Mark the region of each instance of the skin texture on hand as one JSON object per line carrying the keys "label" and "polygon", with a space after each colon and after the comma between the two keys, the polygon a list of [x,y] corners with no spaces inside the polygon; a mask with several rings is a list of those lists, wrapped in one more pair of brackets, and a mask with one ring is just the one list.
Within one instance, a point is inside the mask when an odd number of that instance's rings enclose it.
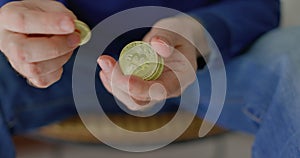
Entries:
{"label": "skin texture on hand", "polygon": [[14,69],[23,76],[34,86],[41,88],[45,88],[51,85],[60,79],[63,72],[63,65],[68,61],[71,56],[73,51],[78,45],[80,41],[80,34],[73,31],[75,31],[74,21],[77,17],[62,4],[58,2],[50,0],[28,0],[26,1],[19,1],[7,3],[0,10],[0,49],[4,54]]}
{"label": "skin texture on hand", "polygon": [[200,23],[189,17],[181,16],[163,19],[158,21],[144,38],[143,41],[150,43],[153,48],[158,54],[164,58],[165,64],[164,70],[161,76],[157,80],[151,81],[146,81],[134,76],[127,76],[123,75],[117,62],[111,57],[104,55],[99,57],[98,62],[102,70],[99,75],[106,89],[127,106],[130,110],[142,110],[162,100],[169,98],[180,96],[187,87],[194,82],[196,77],[195,72],[197,68],[197,58],[200,54],[194,46],[195,44],[199,44],[203,45],[203,50],[201,50],[203,55],[208,55],[204,52],[208,52],[202,27]]}

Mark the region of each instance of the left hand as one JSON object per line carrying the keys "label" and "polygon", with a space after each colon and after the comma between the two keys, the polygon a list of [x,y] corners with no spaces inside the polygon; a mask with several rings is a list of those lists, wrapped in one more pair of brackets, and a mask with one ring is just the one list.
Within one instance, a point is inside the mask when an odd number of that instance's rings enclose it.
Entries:
{"label": "left hand", "polygon": [[143,41],[149,42],[156,52],[164,58],[165,66],[162,75],[156,80],[150,81],[146,81],[140,78],[133,76],[127,76],[123,75],[118,64],[112,57],[105,55],[99,57],[98,62],[102,70],[100,73],[100,77],[106,89],[116,97],[130,109],[133,110],[141,110],[162,100],[169,98],[180,96],[185,89],[192,83],[195,81],[196,77],[195,72],[197,68],[197,57],[201,55],[194,46],[194,44],[198,44],[203,45],[203,53],[208,52],[202,27],[199,22],[189,17],[184,16],[162,19],[156,23],[148,34],[144,37]]}

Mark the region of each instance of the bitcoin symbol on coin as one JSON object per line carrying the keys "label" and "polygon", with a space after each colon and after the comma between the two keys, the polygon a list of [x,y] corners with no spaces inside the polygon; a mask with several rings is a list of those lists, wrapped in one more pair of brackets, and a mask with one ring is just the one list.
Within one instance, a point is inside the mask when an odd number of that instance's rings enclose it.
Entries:
{"label": "bitcoin symbol on coin", "polygon": [[157,54],[151,46],[151,45],[145,42],[139,41],[134,41],[125,46],[121,52],[119,59],[120,66],[122,71],[124,75],[133,75],[141,78],[145,80],[155,80],[160,77],[163,71],[164,66],[164,62],[162,57]]}

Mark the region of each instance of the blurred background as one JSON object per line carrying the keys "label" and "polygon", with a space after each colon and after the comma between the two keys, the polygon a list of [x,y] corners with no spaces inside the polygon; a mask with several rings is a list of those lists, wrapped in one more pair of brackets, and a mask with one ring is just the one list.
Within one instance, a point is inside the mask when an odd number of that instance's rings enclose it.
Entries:
{"label": "blurred background", "polygon": [[[102,144],[86,144],[56,141],[51,140],[20,136],[16,136],[15,139],[17,154],[17,158],[41,158],[39,157],[48,158],[78,158],[113,157],[122,156],[122,158],[130,158],[141,157],[146,158],[150,157],[163,158],[167,157],[178,158],[186,157],[187,156],[192,158],[196,157],[207,158],[251,158],[251,147],[254,140],[254,136],[236,132],[227,132],[209,137],[203,139],[191,140],[172,144],[162,149],[145,153],[131,153],[118,151]],[[300,26],[300,0],[282,0],[282,18],[281,27]]]}
{"label": "blurred background", "polygon": [[30,139],[22,138],[21,137],[17,138],[17,148],[18,158],[84,158],[101,158],[99,157],[115,158],[119,157],[126,158],[172,158],[181,158],[185,157],[192,158],[251,158],[251,145],[254,139],[252,136],[240,133],[227,133],[202,139],[176,143],[170,145],[164,148],[154,151],[143,153],[135,153],[123,152],[109,147],[105,145],[94,145],[67,143],[62,143],[47,141],[38,141]]}

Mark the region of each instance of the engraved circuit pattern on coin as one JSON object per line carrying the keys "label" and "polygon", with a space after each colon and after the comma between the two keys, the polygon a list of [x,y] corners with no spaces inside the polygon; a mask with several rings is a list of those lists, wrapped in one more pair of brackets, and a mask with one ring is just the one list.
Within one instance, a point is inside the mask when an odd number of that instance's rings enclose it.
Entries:
{"label": "engraved circuit pattern on coin", "polygon": [[122,71],[124,75],[132,75],[137,76],[145,80],[154,80],[158,78],[161,74],[163,70],[163,59],[152,49],[151,45],[145,42],[139,41],[134,41],[125,46],[121,52],[119,60],[120,66]]}
{"label": "engraved circuit pattern on coin", "polygon": [[90,40],[91,36],[91,31],[87,24],[86,24],[83,22],[79,20],[74,20],[76,32],[77,30],[80,34],[80,38],[81,40],[79,45],[81,45],[85,44]]}

